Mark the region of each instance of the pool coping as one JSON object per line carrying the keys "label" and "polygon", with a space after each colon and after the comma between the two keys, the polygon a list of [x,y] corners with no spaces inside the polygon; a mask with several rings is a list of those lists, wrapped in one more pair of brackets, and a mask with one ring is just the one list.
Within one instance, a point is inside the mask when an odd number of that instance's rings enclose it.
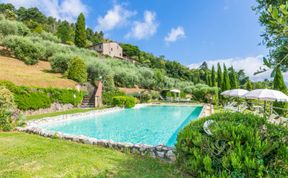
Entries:
{"label": "pool coping", "polygon": [[[88,116],[92,116],[105,114],[113,112],[118,112],[124,110],[124,108],[115,107],[113,108],[108,108],[99,110],[95,110],[82,113],[70,114],[56,116],[50,117],[45,117],[41,119],[29,121],[27,122],[25,127],[17,127],[16,129],[19,131],[28,133],[37,134],[46,137],[53,138],[57,138],[70,141],[86,144],[101,146],[106,148],[110,148],[118,150],[124,152],[129,152],[135,154],[146,155],[155,158],[159,158],[165,161],[172,162],[176,161],[175,148],[163,145],[154,146],[143,144],[135,144],[123,142],[115,142],[111,140],[98,139],[91,137],[80,135],[67,134],[60,132],[47,130],[39,127],[44,124],[54,124],[52,123],[67,121],[80,119]],[[202,110],[199,116],[200,119],[205,109],[205,105],[197,104],[198,105],[179,103],[159,104],[149,103],[147,104],[137,104],[134,108],[139,108],[143,107],[156,105],[157,106],[161,105],[176,106],[203,106]]]}

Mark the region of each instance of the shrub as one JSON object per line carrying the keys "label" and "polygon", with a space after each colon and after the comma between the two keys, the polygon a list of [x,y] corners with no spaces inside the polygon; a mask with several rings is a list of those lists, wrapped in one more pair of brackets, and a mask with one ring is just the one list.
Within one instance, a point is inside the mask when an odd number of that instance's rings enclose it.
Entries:
{"label": "shrub", "polygon": [[125,96],[125,95],[124,93],[117,90],[110,90],[112,91],[107,91],[103,93],[102,98],[103,98],[103,102],[105,105],[112,106],[113,104],[113,98],[116,96]]}
{"label": "shrub", "polygon": [[0,21],[0,32],[3,36],[10,35],[16,35],[17,33],[17,28],[16,24],[8,20],[4,20]]}
{"label": "shrub", "polygon": [[217,97],[218,92],[218,88],[216,87],[210,87],[206,85],[202,84],[198,84],[194,86],[188,86],[184,88],[184,92],[187,93],[191,93],[193,97],[194,100],[207,103],[208,102],[212,103],[213,102],[215,103],[217,99],[218,98],[214,98]]}
{"label": "shrub", "polygon": [[140,76],[138,77],[140,77],[139,81],[140,79],[140,84],[141,88],[143,88],[152,89],[156,82],[154,78],[154,74],[152,70],[147,68],[141,68],[140,71]]}
{"label": "shrub", "polygon": [[9,110],[13,110],[15,108],[15,104],[13,94],[4,86],[0,86],[0,108],[2,109]]}
{"label": "shrub", "polygon": [[[179,133],[176,146],[177,156],[177,162],[183,170],[191,176],[200,177],[283,177],[287,177],[288,173],[288,154],[287,150],[288,138],[288,129],[286,128],[268,123],[266,119],[251,114],[233,113],[220,113],[192,122]],[[203,123],[209,120],[215,121],[210,125],[208,129],[204,130]],[[213,134],[208,136],[209,131]]]}
{"label": "shrub", "polygon": [[36,64],[40,58],[41,59],[42,59],[45,53],[45,49],[40,45],[36,43],[37,44],[35,44],[26,38],[25,37],[15,36],[7,36],[2,42],[4,46],[8,47],[12,52],[15,56],[17,58],[24,61],[27,64]]}
{"label": "shrub", "polygon": [[24,36],[30,33],[30,31],[27,26],[20,22],[7,20],[1,20],[0,23],[0,34],[4,35],[2,36],[13,35],[19,35]]}
{"label": "shrub", "polygon": [[49,61],[51,65],[52,70],[55,72],[65,73],[66,70],[67,72],[68,66],[68,65],[70,61],[72,58],[72,56],[68,54],[62,53],[58,53],[54,55],[49,59]]}
{"label": "shrub", "polygon": [[46,108],[50,107],[51,103],[51,99],[49,97],[47,93],[39,92],[30,92],[32,93],[15,94],[15,101],[17,105],[18,109],[23,110],[36,110],[42,108]]}
{"label": "shrub", "polygon": [[[6,81],[0,81],[0,88],[4,87],[8,89],[14,94],[15,98],[15,102],[18,109],[25,110],[33,109],[34,110],[42,108],[46,108],[50,107],[51,103],[56,102],[63,104],[68,104],[68,103],[72,104],[76,106],[81,103],[84,94],[82,91],[78,92],[77,90],[71,89],[46,88],[32,88],[20,86],[17,86],[10,82]],[[1,100],[0,98],[0,102],[1,104]]]}
{"label": "shrub", "polygon": [[12,115],[14,111],[15,107],[14,99],[13,95],[8,89],[3,86],[0,86],[0,131],[8,131],[12,129]]}
{"label": "shrub", "polygon": [[30,33],[30,29],[24,24],[20,22],[15,22],[17,27],[17,35],[24,36],[31,34]]}
{"label": "shrub", "polygon": [[0,14],[0,21],[5,20],[6,19],[4,15],[5,14]]}
{"label": "shrub", "polygon": [[50,33],[43,31],[39,34],[42,39],[57,43],[60,43],[61,41],[59,38],[51,33]]}
{"label": "shrub", "polygon": [[83,83],[87,81],[87,68],[83,60],[77,57],[71,60],[68,67],[67,74],[68,78],[78,82]]}
{"label": "shrub", "polygon": [[23,88],[21,87],[16,86],[16,85],[9,81],[0,81],[0,86],[2,86],[6,88],[13,93],[21,93],[23,90]]}
{"label": "shrub", "polygon": [[138,76],[131,71],[127,70],[122,70],[115,74],[114,79],[116,85],[120,87],[126,87],[130,88],[135,87],[135,85],[139,84]]}
{"label": "shrub", "polygon": [[8,131],[12,130],[13,127],[12,126],[11,119],[12,115],[11,115],[12,113],[3,109],[0,109],[0,131]]}
{"label": "shrub", "polygon": [[79,93],[78,91],[71,89],[57,89],[52,88],[44,90],[49,94],[52,101],[53,102],[57,102],[63,104],[68,104],[70,103],[76,106],[81,103],[81,102],[83,98],[83,92],[80,91]]}
{"label": "shrub", "polygon": [[134,97],[130,96],[117,96],[113,97],[113,105],[116,106],[130,108],[134,107],[136,104],[136,99]]}
{"label": "shrub", "polygon": [[160,95],[161,94],[157,91],[143,91],[140,93],[136,94],[137,98],[142,103],[146,103],[150,101],[151,99],[156,100],[154,99],[159,99]]}
{"label": "shrub", "polygon": [[88,78],[94,83],[100,79],[100,77],[103,82],[103,84],[104,90],[109,91],[114,89],[115,88],[113,76],[113,72],[109,66],[101,62],[95,61],[89,65],[88,68]]}

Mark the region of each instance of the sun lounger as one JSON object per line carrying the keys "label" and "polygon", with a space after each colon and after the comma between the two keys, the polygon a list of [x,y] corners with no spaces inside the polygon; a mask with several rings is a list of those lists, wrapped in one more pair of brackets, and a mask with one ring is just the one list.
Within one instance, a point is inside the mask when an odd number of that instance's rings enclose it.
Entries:
{"label": "sun lounger", "polygon": [[288,118],[286,118],[277,114],[277,111],[276,113],[273,109],[272,112],[273,113],[269,116],[268,121],[272,123],[280,125],[284,125],[287,126],[288,124]]}
{"label": "sun lounger", "polygon": [[234,110],[235,108],[236,103],[234,102],[230,102],[232,103],[228,103],[227,105],[224,105],[224,110]]}

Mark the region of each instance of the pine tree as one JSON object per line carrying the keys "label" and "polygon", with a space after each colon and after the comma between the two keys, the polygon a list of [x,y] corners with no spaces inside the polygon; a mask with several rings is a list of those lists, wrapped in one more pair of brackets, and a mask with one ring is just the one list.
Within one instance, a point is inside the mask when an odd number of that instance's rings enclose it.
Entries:
{"label": "pine tree", "polygon": [[224,69],[223,78],[222,91],[230,90],[231,89],[229,76],[228,73],[227,69],[224,63]]}
{"label": "pine tree", "polygon": [[211,83],[212,87],[215,87],[216,85],[216,77],[215,70],[214,66],[212,66],[211,79]]}
{"label": "pine tree", "polygon": [[217,65],[217,84],[218,88],[222,88],[223,76],[220,64],[219,62]]}
{"label": "pine tree", "polygon": [[[276,73],[274,78],[273,85],[274,89],[276,90],[283,91],[281,92],[285,93],[287,92],[287,88],[284,81],[282,73],[280,67],[277,67],[276,69]],[[273,106],[275,107],[282,108],[287,108],[288,106],[285,102],[274,102]],[[286,115],[284,114],[288,111],[286,111],[279,109],[275,108],[274,110],[279,114],[283,114]]]}
{"label": "pine tree", "polygon": [[231,67],[230,77],[230,81],[231,89],[235,89],[239,87],[239,82],[235,71],[233,67]]}
{"label": "pine tree", "polygon": [[253,89],[253,86],[249,78],[246,83],[246,89],[249,91]]}
{"label": "pine tree", "polygon": [[77,19],[75,33],[75,45],[78,47],[82,47],[82,48],[86,46],[86,42],[87,38],[86,33],[85,17],[83,13],[81,13],[78,17]]}

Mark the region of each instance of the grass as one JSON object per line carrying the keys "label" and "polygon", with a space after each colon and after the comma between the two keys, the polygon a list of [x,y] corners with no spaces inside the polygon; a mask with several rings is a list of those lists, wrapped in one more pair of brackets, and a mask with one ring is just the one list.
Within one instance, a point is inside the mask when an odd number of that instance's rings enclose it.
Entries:
{"label": "grass", "polygon": [[0,177],[168,177],[182,177],[173,164],[168,164],[152,158],[145,157],[124,153],[110,149],[90,145],[86,145],[62,140],[56,139],[52,139],[39,136],[15,132],[17,133],[0,133],[0,153],[1,157],[0,162]]}
{"label": "grass", "polygon": [[66,111],[54,112],[42,114],[36,115],[26,116],[26,119],[29,120],[33,120],[40,119],[46,117],[51,117],[67,114],[72,114],[79,113],[88,112],[94,110],[104,109],[106,107],[102,107],[100,108],[95,108],[87,109],[79,108],[71,109]]}
{"label": "grass", "polygon": [[0,56],[0,80],[5,80],[10,81],[15,84],[17,85],[28,86],[43,87],[45,88],[49,87],[58,88],[75,88],[76,82],[73,81],[68,79],[63,78],[63,75],[49,72],[51,69],[49,62],[41,61],[39,61],[39,63],[35,65],[27,65],[23,62],[17,59],[12,58],[8,57]]}

